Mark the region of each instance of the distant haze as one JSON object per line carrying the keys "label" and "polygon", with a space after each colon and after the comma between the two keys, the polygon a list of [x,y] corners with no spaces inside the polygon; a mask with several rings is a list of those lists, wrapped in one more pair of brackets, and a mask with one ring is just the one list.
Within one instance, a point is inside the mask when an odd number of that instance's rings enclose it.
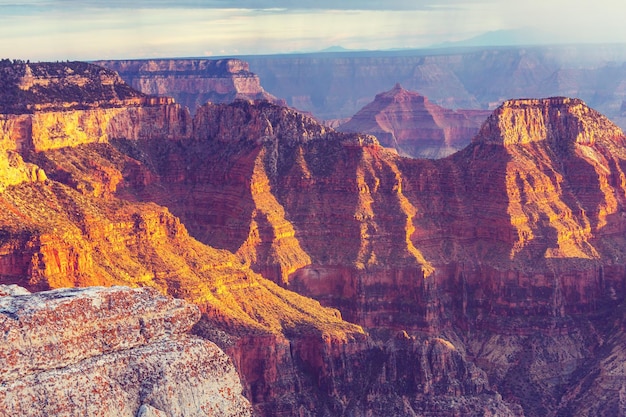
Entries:
{"label": "distant haze", "polygon": [[623,21],[626,4],[612,0],[531,0],[515,2],[508,0],[390,0],[386,1],[362,0],[302,0],[296,1],[242,0],[238,1],[216,0],[97,1],[57,0],[0,0],[0,57],[39,60],[84,60],[101,59],[268,54],[318,51],[333,47],[379,50],[399,48],[423,48],[435,45],[443,46],[452,44],[491,45],[575,43],[626,43],[626,26]]}

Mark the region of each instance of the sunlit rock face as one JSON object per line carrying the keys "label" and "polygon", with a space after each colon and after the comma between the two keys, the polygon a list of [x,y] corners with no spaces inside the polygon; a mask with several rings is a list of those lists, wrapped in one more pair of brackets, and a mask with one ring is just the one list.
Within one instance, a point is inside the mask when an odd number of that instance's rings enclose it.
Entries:
{"label": "sunlit rock face", "polygon": [[[621,131],[578,99],[555,98],[507,101],[489,118],[468,148],[438,161],[404,159],[365,136],[342,136],[297,113],[268,104],[237,103],[227,106],[207,106],[196,114],[194,141],[159,156],[168,163],[158,173],[164,183],[190,186],[188,194],[142,185],[133,194],[165,204],[187,224],[192,234],[209,245],[230,249],[259,272],[290,288],[340,309],[344,317],[382,334],[390,329],[441,334],[488,373],[507,400],[521,405],[528,416],[554,412],[569,381],[585,369],[603,341],[602,323],[584,314],[608,314],[624,297],[622,252],[624,139]],[[175,168],[180,165],[188,167],[186,174]]]}
{"label": "sunlit rock face", "polygon": [[432,103],[425,97],[417,93],[408,91],[397,84],[394,88],[386,92],[378,94],[373,101],[364,107],[345,123],[339,125],[337,130],[341,131],[369,133],[377,137],[381,145],[395,149],[403,156],[428,158],[434,159],[444,157],[461,149],[468,145],[473,137],[478,131],[482,123],[491,112],[487,111],[455,111],[444,108]]}
{"label": "sunlit rock face", "polygon": [[147,96],[130,88],[116,73],[96,66],[79,62],[59,64],[13,62],[4,59],[0,64],[0,85],[2,89],[0,96],[0,168],[3,173],[0,188],[25,182],[43,182],[46,178],[45,172],[32,164],[23,162],[25,153],[76,146],[87,143],[104,143],[114,139],[145,140],[159,138],[177,139],[188,137],[191,132],[191,119],[187,110],[174,103],[172,99]]}
{"label": "sunlit rock face", "polygon": [[187,111],[171,99],[145,95],[131,88],[114,72],[94,65],[77,62],[59,64],[45,63],[15,63],[5,60],[0,62],[0,80],[3,90],[0,100],[0,140],[6,150],[39,151],[123,138],[133,140],[157,138],[183,138],[189,135],[191,128],[191,120]]}
{"label": "sunlit rock face", "polygon": [[[606,290],[622,291],[617,240],[624,223],[621,216],[623,151],[621,130],[578,100],[558,99],[509,101],[498,109],[467,148],[446,159],[435,161],[405,159],[383,148],[367,136],[339,134],[298,113],[270,104],[207,105],[196,114],[194,140],[181,147],[172,147],[158,156],[165,162],[157,173],[170,188],[140,185],[135,195],[167,205],[202,242],[237,253],[243,260],[268,277],[341,309],[346,317],[361,324],[422,328],[449,321],[445,300],[463,298],[457,292],[460,284],[488,292],[483,296],[469,298],[488,310],[513,307],[521,312],[558,314],[587,311],[606,297]],[[406,314],[389,312],[401,305],[414,309],[408,324]],[[361,298],[368,287],[373,292]]]}
{"label": "sunlit rock face", "polygon": [[[123,285],[151,287],[179,298],[184,298],[199,306],[202,318],[194,327],[194,333],[214,341],[228,353],[240,375],[244,393],[260,416],[286,415],[383,414],[392,406],[396,415],[411,415],[425,407],[399,377],[397,381],[373,364],[396,359],[411,363],[413,352],[420,352],[428,369],[414,379],[416,386],[436,387],[437,397],[428,407],[444,416],[462,412],[476,415],[494,406],[506,416],[511,407],[501,400],[465,353],[448,348],[445,356],[428,354],[431,337],[414,338],[415,348],[399,353],[372,338],[359,326],[343,321],[338,310],[325,308],[316,301],[281,288],[249,269],[252,265],[258,271],[270,262],[281,267],[269,268],[280,283],[293,267],[292,258],[306,265],[308,261],[305,249],[289,247],[298,241],[277,207],[281,204],[272,193],[272,184],[283,165],[279,152],[312,143],[322,154],[309,164],[316,174],[325,170],[325,143],[357,151],[360,147],[377,145],[372,136],[336,134],[305,116],[277,106],[242,102],[229,107],[209,107],[207,120],[221,120],[219,125],[198,120],[193,139],[147,138],[89,140],[69,146],[34,149],[19,147],[12,152],[45,174],[39,181],[11,184],[0,194],[2,235],[0,274],[3,283],[23,285],[34,291],[70,286]],[[227,157],[231,145],[243,152],[259,153],[266,143],[269,147],[270,169],[252,160],[256,166],[254,199],[258,200],[259,240],[248,226],[244,231],[245,246],[232,252],[204,244],[190,237],[185,226],[166,208],[149,202],[148,195],[165,202],[164,196],[181,196],[174,189],[206,174],[207,153],[222,149]],[[165,409],[162,404],[135,401],[133,386],[109,384],[115,392],[110,398],[117,408],[143,415],[161,415]],[[84,364],[92,371],[104,364],[104,381],[120,369],[101,359],[91,359]],[[46,413],[56,413],[57,397],[67,398],[67,390],[54,384],[44,395],[54,399]],[[130,358],[115,354],[114,360],[124,369],[137,369],[133,357],[149,364],[142,352]],[[276,228],[278,238],[285,238],[286,245],[267,240],[267,223]],[[25,410],[26,404],[11,397],[14,410]],[[249,137],[247,130],[252,125],[264,138]],[[242,173],[233,177],[238,181],[245,179],[248,167],[244,161]],[[447,369],[457,369],[451,378],[440,379]],[[168,359],[174,368],[186,368],[185,363]],[[209,134],[218,139],[213,147],[208,145]],[[170,386],[163,378],[152,387]],[[241,122],[242,128],[228,124],[228,119]],[[159,357],[169,358],[166,348],[159,351]],[[31,379],[14,388],[36,384]],[[83,397],[71,397],[80,405]],[[134,380],[145,378],[142,370]],[[37,374],[39,382],[49,377]],[[77,372],[89,374],[83,367]],[[55,372],[50,378],[60,379]]]}
{"label": "sunlit rock face", "polygon": [[115,71],[131,86],[145,94],[174,97],[177,102],[188,107],[192,114],[201,106],[207,102],[220,103],[228,103],[237,99],[252,100],[265,100],[280,103],[285,103],[264,90],[257,75],[251,72],[247,62],[237,59],[223,59],[219,60],[199,59],[158,59],[151,60],[98,61],[94,63]]}
{"label": "sunlit rock face", "polygon": [[230,359],[214,344],[187,334],[200,315],[197,307],[189,303],[162,296],[156,290],[121,287],[77,289],[64,289],[30,294],[15,287],[1,287],[6,295],[0,297],[0,326],[3,331],[0,360],[3,364],[0,376],[0,407],[3,415],[42,416],[85,416],[190,415],[252,416],[252,407],[242,395],[242,386]]}
{"label": "sunlit rock face", "polygon": [[[441,160],[407,159],[383,147],[370,135],[339,133],[294,110],[268,103],[244,101],[201,107],[185,135],[117,136],[72,142],[73,132],[64,146],[18,146],[24,113],[17,114],[4,134],[9,170],[0,173],[5,189],[0,195],[0,283],[19,284],[33,291],[72,286],[120,285],[150,287],[197,305],[201,314],[192,332],[217,344],[229,355],[242,380],[243,392],[259,415],[371,415],[375,416],[468,415],[538,416],[621,411],[619,396],[623,312],[620,305],[624,297],[623,186],[624,137],[608,120],[575,99],[511,100],[496,110],[467,148]],[[167,331],[142,335],[141,328],[121,326],[129,317],[110,311],[116,330],[104,331],[108,345],[85,344],[84,350],[135,342],[153,334],[157,343],[188,343],[186,333],[170,337]],[[123,369],[136,371],[129,381],[143,380],[146,354],[123,356],[124,350],[79,362],[89,369],[102,369],[103,381],[121,369],[102,358],[113,356]],[[166,411],[162,402],[140,401],[131,383],[109,399],[135,415],[159,415]],[[167,307],[172,300],[154,309],[172,312],[173,322],[151,315],[167,329],[188,328],[198,313]],[[150,393],[179,382],[164,367]],[[160,354],[173,364],[172,371],[189,368],[161,347]],[[50,364],[72,359],[62,346],[51,355]],[[67,368],[41,370],[51,381]],[[9,298],[21,297],[15,287],[1,289]],[[173,133],[189,120],[172,118]],[[140,129],[140,119],[129,118],[129,129]],[[12,407],[25,407],[22,397],[12,397]],[[11,387],[37,386],[29,373],[26,382]],[[62,387],[49,398],[69,398]],[[132,345],[127,351],[152,348]],[[213,357],[199,348],[201,358]],[[35,360],[34,368],[49,363]]]}

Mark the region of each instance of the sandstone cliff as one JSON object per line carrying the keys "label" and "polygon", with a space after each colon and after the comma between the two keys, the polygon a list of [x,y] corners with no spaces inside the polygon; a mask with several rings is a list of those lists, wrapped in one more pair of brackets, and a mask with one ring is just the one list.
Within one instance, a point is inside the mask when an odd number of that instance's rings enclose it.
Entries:
{"label": "sandstone cliff", "polygon": [[164,297],[154,290],[119,287],[105,288],[94,287],[87,289],[62,289],[30,295],[13,288],[0,298],[0,326],[2,330],[2,371],[0,375],[0,415],[7,416],[113,416],[172,415],[204,416],[209,415],[232,416],[252,416],[252,410],[247,400],[241,395],[242,389],[238,376],[229,358],[213,343],[186,334],[200,317],[197,307],[182,301]]}
{"label": "sandstone cliff", "polygon": [[123,138],[132,140],[158,138],[184,138],[190,134],[191,122],[188,112],[170,98],[151,97],[130,88],[116,73],[94,65],[77,62],[60,64],[44,63],[31,64],[2,60],[0,64],[0,145],[3,149],[24,152],[74,146],[82,143],[105,142],[111,139]]}
{"label": "sandstone cliff", "polygon": [[483,111],[453,111],[439,106],[430,102],[427,98],[416,93],[405,90],[397,83],[394,88],[389,91],[376,95],[375,99],[356,113],[352,118],[338,127],[338,131],[367,133],[376,136],[383,146],[396,149],[400,155],[411,157],[418,157],[434,159],[444,157],[467,146],[478,131],[483,122],[491,112]]}
{"label": "sandstone cliff", "polygon": [[[192,234],[207,244],[232,251],[256,270],[287,287],[339,309],[348,320],[361,324],[385,340],[389,329],[406,330],[411,334],[441,335],[468,359],[484,369],[505,400],[522,405],[525,415],[551,414],[578,373],[588,370],[588,362],[604,342],[602,324],[584,314],[607,315],[624,297],[622,252],[624,137],[619,129],[578,99],[555,98],[540,100],[515,100],[504,103],[487,121],[473,142],[465,149],[445,159],[434,161],[406,159],[384,149],[368,137],[338,134],[293,111],[268,104],[235,103],[228,106],[208,105],[196,114],[194,141],[153,151],[141,143],[124,143],[125,153],[141,155],[155,167],[155,184],[171,184],[166,190],[144,183],[127,183],[135,198],[161,202],[182,218]],[[184,173],[177,166],[189,167]]]}
{"label": "sandstone cliff", "polygon": [[146,94],[162,96],[174,97],[177,102],[189,108],[192,113],[207,102],[222,103],[232,102],[236,99],[259,100],[265,100],[281,103],[285,103],[264,90],[260,83],[259,77],[250,71],[248,63],[238,59],[222,59],[218,60],[200,59],[173,59],[169,60],[137,60],[115,61],[98,61],[94,63],[115,71],[132,87]]}
{"label": "sandstone cliff", "polygon": [[[492,114],[468,148],[437,161],[404,158],[380,146],[372,136],[336,132],[295,111],[269,103],[236,102],[228,105],[207,104],[198,111],[187,136],[96,140],[55,148],[11,148],[27,165],[44,173],[39,181],[9,182],[0,196],[0,282],[41,290],[58,287],[120,284],[151,287],[198,305],[202,315],[193,332],[216,342],[231,358],[241,376],[245,394],[259,415],[514,415],[539,416],[621,410],[618,395],[610,394],[607,408],[599,407],[604,388],[622,386],[619,368],[624,278],[624,135],[605,118],[576,99],[509,100]],[[151,403],[137,412],[147,416],[159,408]],[[314,301],[290,290],[319,299]]]}
{"label": "sandstone cliff", "polygon": [[[217,343],[228,353],[241,376],[245,394],[260,415],[283,415],[386,414],[387,407],[397,407],[396,415],[411,415],[425,407],[446,416],[461,412],[478,415],[493,407],[512,416],[511,408],[494,393],[485,376],[464,353],[451,348],[445,339],[407,337],[413,347],[396,352],[395,344],[372,338],[359,326],[343,321],[339,312],[273,284],[250,269],[267,271],[280,282],[299,266],[310,262],[304,248],[298,247],[295,232],[273,193],[274,184],[295,151],[304,146],[319,154],[311,160],[307,154],[307,164],[316,176],[327,169],[326,157],[339,148],[356,152],[363,146],[378,146],[372,137],[336,133],[321,126],[308,117],[274,105],[239,102],[231,106],[208,106],[202,116],[196,117],[194,136],[171,140],[168,136],[118,139],[76,141],[63,147],[15,148],[13,152],[47,175],[39,181],[8,184],[1,196],[0,276],[3,283],[19,284],[37,291],[60,287],[121,284],[154,288],[198,305],[202,315],[193,332]],[[231,198],[217,192],[216,197],[242,203],[242,208],[254,201],[254,220],[242,229],[232,222],[223,235],[212,234],[226,242],[241,242],[233,252],[200,243],[188,235],[185,226],[167,209],[147,200],[164,201],[179,196],[195,183],[200,187],[194,192],[200,205],[206,195],[205,175],[215,182],[234,179]],[[425,369],[412,379],[422,399],[413,399],[414,392],[405,388],[405,374],[398,378],[373,364],[380,361],[409,363],[417,357]],[[205,170],[217,150],[228,168],[232,156],[251,155],[231,171],[212,178],[221,163]],[[245,181],[249,171],[254,173],[255,186],[239,188],[237,181]],[[139,415],[159,413],[155,404],[140,407]],[[427,392],[436,392],[436,399],[424,399]],[[247,190],[251,199],[237,197]],[[215,143],[207,143],[209,132]],[[250,128],[262,136],[250,135]],[[172,203],[172,211],[182,207]]]}
{"label": "sandstone cliff", "polygon": [[172,99],[146,96],[132,89],[114,72],[92,65],[79,62],[59,64],[45,63],[29,64],[19,61],[2,60],[0,64],[0,163],[4,173],[0,187],[17,184],[26,181],[45,181],[45,172],[35,166],[23,162],[22,157],[29,152],[75,146],[85,143],[98,143],[116,139],[144,140],[151,139],[181,139],[191,135],[191,119],[187,110],[174,103]]}

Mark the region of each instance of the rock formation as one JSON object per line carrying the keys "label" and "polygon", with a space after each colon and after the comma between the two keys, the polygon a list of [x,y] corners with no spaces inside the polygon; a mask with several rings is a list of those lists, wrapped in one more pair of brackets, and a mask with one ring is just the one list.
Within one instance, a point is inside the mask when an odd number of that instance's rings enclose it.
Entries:
{"label": "rock formation", "polygon": [[262,56],[246,56],[252,71],[258,74],[266,90],[277,97],[284,98],[288,105],[310,113],[323,120],[349,118],[373,100],[376,94],[390,89],[397,83],[412,91],[418,91],[436,104],[449,109],[494,109],[506,100],[519,97],[541,97],[558,96],[579,97],[591,106],[606,115],[624,129],[626,125],[621,106],[626,97],[624,66],[626,55],[623,45],[563,45],[555,46],[478,48],[372,52],[345,52],[341,53]]}
{"label": "rock formation", "polygon": [[[152,287],[199,305],[202,315],[193,332],[214,341],[228,353],[241,376],[245,394],[259,415],[318,415],[378,413],[390,406],[398,409],[396,415],[411,415],[424,407],[444,415],[465,412],[477,415],[494,407],[506,415],[514,415],[509,404],[503,402],[491,388],[485,376],[463,353],[450,348],[444,338],[437,342],[429,336],[406,336],[413,347],[395,353],[395,346],[372,338],[359,326],[343,321],[337,310],[321,307],[319,303],[277,286],[251,270],[273,263],[267,269],[287,278],[295,266],[309,264],[304,248],[292,247],[297,240],[272,193],[273,184],[288,152],[304,145],[322,153],[308,164],[316,175],[326,169],[325,155],[339,148],[357,150],[362,146],[378,146],[372,137],[336,133],[321,126],[307,116],[274,105],[239,102],[231,106],[208,106],[196,120],[194,134],[176,141],[166,136],[92,140],[61,147],[19,147],[13,151],[42,173],[41,181],[5,184],[6,189],[0,196],[2,229],[0,275],[3,283],[20,285],[38,291],[61,287],[122,284]],[[150,195],[162,203],[182,183],[203,185],[207,153],[221,148],[227,152],[223,157],[261,151],[274,161],[269,170],[256,162],[254,198],[260,209],[255,209],[255,223],[243,229],[245,244],[234,253],[202,244],[189,236],[184,225],[164,207],[146,201]],[[417,397],[405,387],[404,377],[395,379],[373,363],[411,362],[420,354],[420,375],[411,377],[420,392],[436,392],[436,398]],[[251,166],[241,162],[239,174],[215,177],[224,181],[245,181]],[[159,405],[134,403],[140,415],[159,414]],[[241,232],[235,225],[223,242],[236,242]],[[141,119],[134,119],[133,128],[146,129]],[[207,133],[216,136],[215,146],[208,146]],[[248,130],[252,125],[262,137],[250,136]],[[64,120],[70,120],[76,110],[68,110]],[[267,241],[268,232],[279,239],[275,242]],[[223,126],[206,122],[218,118]],[[445,378],[446,369],[455,370]]]}
{"label": "rock formation", "polygon": [[250,72],[248,63],[238,59],[222,59],[218,60],[200,59],[155,59],[149,60],[101,61],[94,62],[116,72],[132,87],[146,94],[153,95],[174,97],[177,102],[189,108],[193,114],[199,107],[207,102],[222,103],[232,102],[236,99],[272,101],[281,104],[285,103],[264,90],[257,75]]}
{"label": "rock formation", "polygon": [[427,98],[416,93],[405,90],[397,83],[394,88],[389,91],[376,95],[374,101],[365,106],[349,120],[339,126],[336,130],[348,132],[361,132],[375,135],[383,146],[396,149],[400,155],[411,157],[418,157],[434,159],[444,157],[461,149],[468,145],[473,137],[478,131],[483,122],[491,112],[483,111],[453,111],[439,106],[430,102]]}
{"label": "rock formation", "polygon": [[[194,140],[181,148],[160,149],[159,157],[169,162],[156,171],[157,184],[171,184],[165,190],[149,185],[129,185],[135,196],[165,204],[187,224],[192,234],[209,245],[233,251],[259,272],[285,286],[341,310],[343,316],[379,334],[401,330],[441,335],[485,370],[505,400],[522,405],[525,415],[545,415],[556,411],[562,394],[603,344],[601,325],[584,314],[609,314],[624,297],[621,233],[624,229],[622,172],[624,164],[623,133],[604,117],[576,99],[509,100],[489,118],[468,148],[439,161],[405,159],[385,150],[369,137],[341,135],[294,111],[268,104],[235,103],[228,106],[208,105],[196,114]],[[128,142],[149,162],[158,156]],[[175,165],[190,166],[185,175]]]}
{"label": "rock formation", "polygon": [[229,416],[252,416],[252,407],[242,395],[242,386],[230,359],[213,343],[186,334],[200,317],[198,308],[186,302],[165,297],[152,289],[131,289],[124,287],[95,287],[86,289],[65,289],[29,294],[16,288],[3,289],[5,295],[0,297],[0,325],[3,334],[2,341],[0,384],[0,414],[28,416],[116,416],[177,415],[200,416],[212,415]]}
{"label": "rock formation", "polygon": [[[625,413],[618,393],[625,381],[620,368],[625,281],[624,204],[626,198],[624,134],[613,124],[579,99],[557,98],[507,101],[492,114],[468,147],[446,158],[434,160],[407,159],[381,146],[373,136],[335,131],[294,110],[266,102],[235,101],[231,104],[207,104],[198,110],[185,136],[116,136],[46,147],[10,145],[16,130],[6,129],[7,154],[20,156],[1,177],[6,187],[0,196],[0,282],[39,291],[59,287],[113,285],[152,287],[198,306],[202,315],[192,332],[213,341],[228,354],[241,377],[244,393],[258,415],[372,415],[376,416],[451,415],[555,416],[569,414]],[[160,405],[134,403],[134,414],[159,415]],[[15,173],[34,172],[37,180],[14,181]],[[133,130],[147,129],[141,119],[130,119]],[[171,119],[175,131],[186,119]]]}
{"label": "rock formation", "polygon": [[0,104],[0,140],[4,149],[25,152],[59,148],[94,142],[105,142],[112,139],[124,139],[183,138],[189,135],[191,128],[191,119],[187,110],[176,104],[172,99],[147,96],[132,89],[114,72],[93,65],[77,62],[60,65],[41,63],[33,64],[15,63],[5,60],[0,63],[0,86],[3,92]]}

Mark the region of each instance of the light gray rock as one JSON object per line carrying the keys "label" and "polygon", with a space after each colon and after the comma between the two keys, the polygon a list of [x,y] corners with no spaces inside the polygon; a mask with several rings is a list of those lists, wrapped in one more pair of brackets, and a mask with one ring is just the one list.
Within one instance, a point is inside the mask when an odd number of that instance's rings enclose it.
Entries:
{"label": "light gray rock", "polygon": [[252,409],[242,394],[240,379],[230,359],[212,342],[184,334],[200,317],[196,307],[183,301],[165,297],[150,289],[131,289],[123,287],[103,288],[94,287],[85,289],[62,289],[25,296],[6,296],[0,298],[0,372],[0,416],[64,417],[93,416],[111,417],[162,416],[252,416]]}

